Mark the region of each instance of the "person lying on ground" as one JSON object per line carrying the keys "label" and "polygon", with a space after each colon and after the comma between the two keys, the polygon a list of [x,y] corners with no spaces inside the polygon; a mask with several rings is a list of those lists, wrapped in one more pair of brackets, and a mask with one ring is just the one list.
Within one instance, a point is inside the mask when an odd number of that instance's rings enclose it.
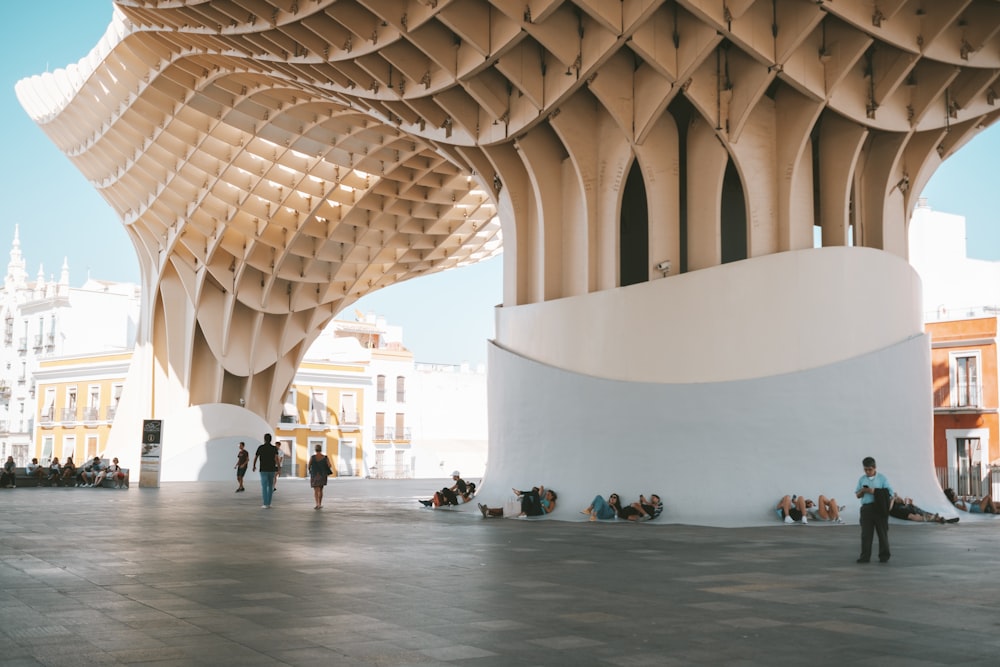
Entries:
{"label": "person lying on ground", "polygon": [[606,501],[601,495],[595,496],[592,502],[586,509],[581,511],[582,514],[588,515],[590,521],[614,519],[618,517],[622,509],[619,495],[615,493],[611,493]]}
{"label": "person lying on ground", "polygon": [[[520,510],[519,517],[534,516],[543,516],[555,510],[557,498],[556,492],[550,489],[546,490],[542,485],[527,491],[512,489],[514,493],[518,498],[520,503]],[[479,509],[485,518],[505,516],[503,507],[491,508],[479,503]]]}
{"label": "person lying on ground", "polygon": [[[938,514],[927,512],[923,510],[914,504],[912,499],[908,497],[904,498],[894,493],[890,506],[890,516],[898,519],[919,522],[927,522],[944,523],[947,521]],[[951,522],[958,522],[957,517]]]}
{"label": "person lying on ground", "polygon": [[977,500],[968,496],[958,497],[953,489],[947,487],[944,492],[949,501],[958,509],[972,513],[979,513],[998,514],[997,508],[989,494],[988,494]]}

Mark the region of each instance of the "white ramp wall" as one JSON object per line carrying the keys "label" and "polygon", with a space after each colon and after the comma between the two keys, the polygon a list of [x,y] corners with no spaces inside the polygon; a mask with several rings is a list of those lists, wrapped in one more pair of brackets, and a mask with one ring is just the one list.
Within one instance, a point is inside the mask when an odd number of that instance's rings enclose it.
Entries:
{"label": "white ramp wall", "polygon": [[777,521],[771,508],[784,493],[832,496],[848,507],[844,520],[856,520],[858,502],[852,495],[864,455],[873,455],[898,490],[929,510],[951,514],[933,473],[931,431],[932,419],[929,344],[921,329],[919,278],[905,262],[884,252],[857,248],[825,248],[767,256],[635,286],[522,307],[498,308],[497,340],[490,353],[490,451],[481,497],[491,505],[502,502],[514,488],[543,484],[560,492],[556,518],[576,521],[594,494],[616,492],[627,498],[657,492],[667,506],[662,521],[721,526],[753,525]]}

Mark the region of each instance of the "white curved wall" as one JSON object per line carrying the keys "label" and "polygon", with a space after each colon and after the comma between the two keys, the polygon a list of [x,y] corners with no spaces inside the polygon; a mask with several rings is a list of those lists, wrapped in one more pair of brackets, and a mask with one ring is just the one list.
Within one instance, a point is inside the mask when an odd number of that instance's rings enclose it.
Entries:
{"label": "white curved wall", "polygon": [[[234,466],[239,442],[244,441],[252,459],[257,446],[263,442],[263,434],[274,432],[261,418],[246,409],[228,404],[204,404],[173,413],[164,419],[160,482],[177,481],[218,481],[235,480]],[[249,469],[247,475],[254,475]]]}
{"label": "white curved wall", "polygon": [[598,377],[647,382],[706,382],[760,377],[822,366],[886,347],[923,331],[919,277],[904,260],[883,251],[853,247],[829,247],[773,254],[613,290],[496,310],[496,342],[503,348],[556,367]]}
{"label": "white curved wall", "polygon": [[[887,254],[854,248],[785,253],[708,269],[686,276],[544,304],[498,309],[499,337],[489,356],[490,451],[481,498],[492,506],[508,498],[511,488],[544,484],[560,492],[559,508],[553,518],[576,520],[593,495],[659,493],[667,506],[661,522],[730,526],[765,524],[776,520],[771,508],[784,493],[832,496],[848,507],[845,520],[856,520],[858,501],[852,496],[864,456],[873,455],[897,489],[927,509],[953,515],[936,482],[932,465],[929,344],[919,325],[919,281],[905,263]],[[577,359],[590,374],[565,369],[548,359],[532,360],[528,356]]]}

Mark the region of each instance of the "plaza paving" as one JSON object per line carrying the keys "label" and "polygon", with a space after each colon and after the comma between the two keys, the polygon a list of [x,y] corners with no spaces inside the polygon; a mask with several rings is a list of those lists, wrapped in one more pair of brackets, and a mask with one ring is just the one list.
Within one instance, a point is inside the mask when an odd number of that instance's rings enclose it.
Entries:
{"label": "plaza paving", "polygon": [[261,509],[256,478],[242,494],[226,483],[167,483],[159,489],[0,489],[0,665],[267,665],[418,666],[607,665],[625,667],[663,665],[1000,665],[997,549],[1000,519],[947,525],[892,525],[893,557],[889,564],[857,565],[858,525],[771,526],[729,530],[678,525],[483,519],[477,513],[421,509],[414,499],[443,486],[444,480],[332,481],[323,510],[314,511],[310,488],[304,480],[282,480],[271,510]]}

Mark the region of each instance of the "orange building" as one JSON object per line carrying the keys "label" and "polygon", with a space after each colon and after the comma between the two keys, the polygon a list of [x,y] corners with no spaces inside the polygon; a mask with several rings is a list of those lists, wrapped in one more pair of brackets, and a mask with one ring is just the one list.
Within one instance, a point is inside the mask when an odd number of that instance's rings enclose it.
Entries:
{"label": "orange building", "polygon": [[975,309],[963,314],[967,319],[928,322],[924,327],[931,338],[932,376],[934,395],[934,462],[942,487],[953,487],[960,494],[978,495],[989,492],[981,483],[990,473],[991,464],[1000,462],[1000,419],[998,415],[1000,384],[998,377],[998,315],[985,309]]}

